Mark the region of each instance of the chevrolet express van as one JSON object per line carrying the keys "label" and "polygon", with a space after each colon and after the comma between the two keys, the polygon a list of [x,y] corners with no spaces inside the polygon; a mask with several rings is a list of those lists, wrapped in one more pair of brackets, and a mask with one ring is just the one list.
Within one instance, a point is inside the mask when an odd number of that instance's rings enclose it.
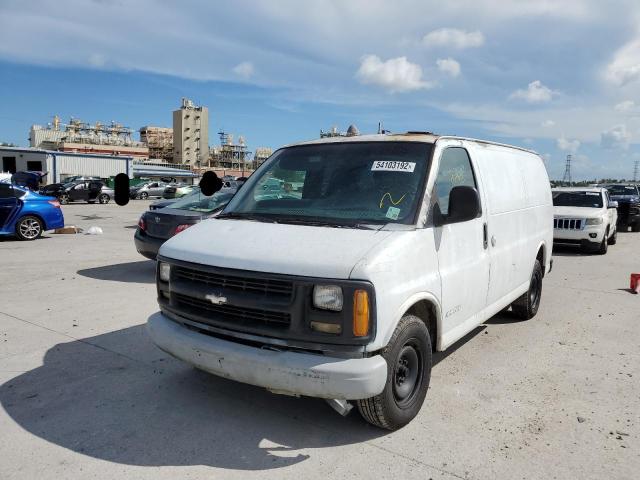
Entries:
{"label": "chevrolet express van", "polygon": [[[549,180],[541,158],[531,151],[482,141],[412,132],[401,134],[327,138],[280,148],[247,180],[219,217],[199,223],[167,241],[158,252],[157,289],[160,311],[148,319],[148,331],[154,342],[167,353],[210,373],[265,388],[277,393],[318,397],[348,405],[353,401],[366,421],[385,429],[397,429],[408,423],[420,410],[429,386],[433,351],[442,351],[507,306],[523,320],[535,316],[540,303],[543,277],[550,270],[553,239],[553,208]],[[277,193],[270,186],[275,184],[283,186]]]}

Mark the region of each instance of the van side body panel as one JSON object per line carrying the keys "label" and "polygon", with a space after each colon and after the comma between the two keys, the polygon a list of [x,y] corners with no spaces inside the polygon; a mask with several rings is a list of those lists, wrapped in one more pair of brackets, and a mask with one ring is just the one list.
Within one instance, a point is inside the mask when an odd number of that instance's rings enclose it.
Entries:
{"label": "van side body panel", "polygon": [[[417,302],[425,299],[433,302],[438,312],[440,311],[439,301],[441,297],[440,280],[437,261],[435,254],[435,237],[432,229],[416,229],[409,231],[395,232],[357,263],[351,273],[350,279],[366,279],[374,284],[376,291],[377,322],[376,337],[367,347],[367,351],[374,352],[386,346],[403,314]],[[438,325],[438,331],[442,326]]]}
{"label": "van side body panel", "polygon": [[[398,272],[420,272],[415,275],[402,275],[402,284],[393,284],[398,278],[383,278],[381,269],[372,270],[370,260],[366,259],[355,267],[354,272],[373,282],[377,289],[384,288],[385,295],[378,295],[378,336],[367,350],[373,351],[386,346],[398,322],[410,307],[421,299],[427,299],[436,306],[438,331],[437,350],[443,350],[509,305],[528,290],[534,262],[541,247],[544,252],[544,271],[549,271],[553,241],[553,211],[549,179],[541,158],[532,152],[498,145],[459,139],[443,139],[437,141],[423,209],[430,208],[434,179],[438,172],[440,155],[446,147],[462,147],[468,151],[475,172],[483,210],[481,221],[464,241],[478,242],[482,237],[482,220],[487,222],[488,238],[488,257],[477,261],[485,261],[490,272],[485,300],[474,311],[463,308],[470,292],[461,287],[459,297],[442,298],[443,291],[449,286],[441,283],[439,288],[434,284],[435,280],[446,282],[437,256],[444,227],[418,226],[416,241],[409,247],[419,255],[394,256],[394,269]],[[464,244],[457,241],[454,249],[463,253]],[[437,266],[437,271],[424,272],[429,267]],[[387,252],[387,242],[380,246]],[[419,217],[426,218],[428,213],[424,212]],[[386,297],[388,292],[394,292],[393,296]]]}

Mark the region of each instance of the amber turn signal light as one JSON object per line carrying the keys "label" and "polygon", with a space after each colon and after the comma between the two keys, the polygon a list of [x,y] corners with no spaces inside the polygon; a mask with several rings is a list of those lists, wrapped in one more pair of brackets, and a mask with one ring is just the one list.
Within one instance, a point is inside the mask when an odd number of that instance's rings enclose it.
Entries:
{"label": "amber turn signal light", "polygon": [[369,300],[367,291],[363,290],[357,290],[354,292],[353,313],[353,334],[357,337],[362,337],[368,335],[369,331]]}

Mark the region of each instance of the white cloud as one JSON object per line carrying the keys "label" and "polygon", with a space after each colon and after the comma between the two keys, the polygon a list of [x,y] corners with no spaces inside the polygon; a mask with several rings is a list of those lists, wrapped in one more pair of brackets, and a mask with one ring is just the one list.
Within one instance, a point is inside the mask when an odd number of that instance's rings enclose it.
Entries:
{"label": "white cloud", "polygon": [[106,63],[106,59],[103,54],[93,53],[89,55],[88,61],[91,66],[96,67],[104,67]]}
{"label": "white cloud", "polygon": [[640,37],[624,46],[616,52],[612,60],[609,64],[606,69],[605,75],[608,80],[618,86],[622,86],[640,79]]}
{"label": "white cloud", "polygon": [[545,128],[549,128],[555,126],[555,122],[553,120],[547,119],[548,120],[544,120],[541,124],[541,126]]}
{"label": "white cloud", "polygon": [[240,77],[246,80],[253,76],[254,72],[255,74],[253,63],[245,61],[237,65],[233,68],[233,72]]}
{"label": "white cloud", "polygon": [[428,82],[422,79],[423,73],[422,68],[418,65],[410,62],[404,56],[382,61],[377,55],[367,55],[362,58],[361,64],[356,74],[356,76],[362,84],[371,84],[383,87],[391,92],[402,92],[430,88],[434,86],[434,82]]}
{"label": "white cloud", "polygon": [[459,62],[451,58],[447,58],[445,59],[437,59],[436,63],[439,70],[455,78],[460,75],[461,69]]}
{"label": "white cloud", "polygon": [[430,32],[423,37],[422,41],[423,45],[430,47],[449,47],[457,49],[475,48],[483,45],[485,41],[483,33],[479,31],[468,32],[463,30],[451,28],[441,28]]}
{"label": "white cloud", "polygon": [[551,101],[552,97],[559,94],[555,91],[554,91],[542,84],[538,79],[528,84],[527,90],[519,89],[512,93],[509,98],[512,99],[518,99],[523,100],[528,103],[545,103]]}
{"label": "white cloud", "polygon": [[581,144],[580,140],[574,139],[568,139],[563,135],[557,139],[557,145],[558,149],[571,153],[576,153]]}
{"label": "white cloud", "polygon": [[619,112],[626,112],[633,111],[636,107],[636,103],[632,100],[625,100],[615,105],[615,110]]}
{"label": "white cloud", "polygon": [[606,131],[601,133],[601,147],[608,149],[621,149],[625,150],[628,149],[631,139],[631,134],[627,130],[626,125],[622,124],[621,125],[617,125]]}

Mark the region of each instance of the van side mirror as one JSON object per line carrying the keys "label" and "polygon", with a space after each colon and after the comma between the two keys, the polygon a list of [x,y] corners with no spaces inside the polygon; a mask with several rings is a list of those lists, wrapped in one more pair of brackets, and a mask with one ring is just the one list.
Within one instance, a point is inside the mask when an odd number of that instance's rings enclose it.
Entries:
{"label": "van side mirror", "polygon": [[619,205],[617,201],[610,201],[609,204],[608,208],[615,208],[617,209]]}
{"label": "van side mirror", "polygon": [[478,192],[475,188],[468,186],[455,186],[450,192],[449,196],[448,215],[437,214],[434,218],[434,222],[436,226],[463,222],[475,219],[481,212],[481,206]]}

